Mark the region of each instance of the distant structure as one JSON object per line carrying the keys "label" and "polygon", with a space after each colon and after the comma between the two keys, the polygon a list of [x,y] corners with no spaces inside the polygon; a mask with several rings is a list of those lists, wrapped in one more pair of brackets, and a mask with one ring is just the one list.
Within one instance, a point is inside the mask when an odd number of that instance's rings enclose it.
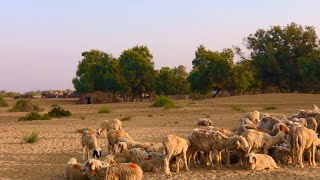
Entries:
{"label": "distant structure", "polygon": [[46,91],[42,91],[41,98],[80,98],[80,95],[76,93],[72,92],[72,93],[68,91],[58,90],[50,90]]}

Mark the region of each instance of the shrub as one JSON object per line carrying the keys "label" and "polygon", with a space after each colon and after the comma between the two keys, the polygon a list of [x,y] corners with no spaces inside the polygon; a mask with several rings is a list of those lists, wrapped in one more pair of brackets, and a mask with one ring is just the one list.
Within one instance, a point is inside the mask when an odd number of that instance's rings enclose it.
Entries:
{"label": "shrub", "polygon": [[8,105],[4,99],[0,96],[0,107],[7,107]]}
{"label": "shrub", "polygon": [[110,113],[111,111],[108,107],[104,106],[102,106],[101,108],[100,106],[99,113]]}
{"label": "shrub", "polygon": [[131,119],[131,116],[125,116],[121,118],[120,117],[120,121],[127,121]]}
{"label": "shrub", "polygon": [[268,106],[261,109],[262,110],[274,110],[279,109],[277,107],[273,106]]}
{"label": "shrub", "polygon": [[37,141],[38,141],[38,133],[34,131],[33,132],[26,134],[23,138],[24,141],[28,143],[33,143]]}
{"label": "shrub", "polygon": [[50,107],[52,107],[52,110],[48,112],[48,115],[51,117],[56,117],[58,118],[63,117],[67,117],[71,116],[71,112],[60,107],[59,105],[54,104]]}
{"label": "shrub", "polygon": [[19,121],[25,121],[40,120],[50,120],[50,116],[47,114],[41,115],[40,113],[36,112],[31,112],[26,115],[27,116],[21,117],[19,119]]}
{"label": "shrub", "polygon": [[245,110],[240,106],[242,105],[238,105],[234,104],[232,105],[231,106],[232,110],[241,112],[245,112]]}
{"label": "shrub", "polygon": [[158,97],[155,101],[153,105],[155,107],[163,107],[167,109],[175,107],[175,106],[172,100],[168,97],[164,96],[159,96],[161,97]]}
{"label": "shrub", "polygon": [[34,105],[31,100],[21,99],[16,102],[15,106],[10,109],[10,111],[15,112],[24,112],[39,111],[43,111],[43,108],[40,108],[39,105]]}

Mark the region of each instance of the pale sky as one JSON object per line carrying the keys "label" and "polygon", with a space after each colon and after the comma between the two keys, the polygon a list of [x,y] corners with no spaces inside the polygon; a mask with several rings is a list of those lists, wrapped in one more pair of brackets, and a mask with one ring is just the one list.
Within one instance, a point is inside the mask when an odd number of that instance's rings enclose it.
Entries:
{"label": "pale sky", "polygon": [[75,76],[78,63],[81,59],[81,52],[92,49],[98,49],[112,54],[117,58],[122,51],[137,45],[147,45],[153,54],[156,69],[165,66],[173,67],[181,64],[187,66],[189,71],[192,67],[192,62],[196,48],[200,44],[205,45],[208,49],[220,51],[224,48],[230,48],[234,45],[242,45],[242,39],[260,28],[268,28],[273,25],[279,25],[284,26],[292,22],[303,25],[311,25],[316,27],[317,32],[320,36],[320,0],[219,0],[127,0],[106,1],[100,0],[7,0],[0,0],[0,90],[23,92],[33,90],[66,89],[73,89],[72,80]]}

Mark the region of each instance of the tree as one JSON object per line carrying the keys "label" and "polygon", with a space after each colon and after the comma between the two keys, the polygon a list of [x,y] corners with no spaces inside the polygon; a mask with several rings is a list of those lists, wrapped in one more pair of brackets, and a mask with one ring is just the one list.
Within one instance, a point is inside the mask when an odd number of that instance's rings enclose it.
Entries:
{"label": "tree", "polygon": [[131,103],[137,96],[141,97],[142,93],[151,93],[154,89],[154,81],[155,75],[154,64],[152,61],[153,56],[152,55],[147,47],[148,46],[136,46],[132,48],[124,51],[123,51],[119,58],[120,67],[121,73],[123,77],[123,82],[121,86],[121,90],[125,100],[128,96]]}
{"label": "tree", "polygon": [[303,27],[293,23],[292,23],[284,27],[274,26],[267,30],[261,29],[257,30],[254,34],[250,34],[245,41],[249,50],[251,50],[251,57],[254,65],[257,71],[257,75],[256,78],[261,81],[264,87],[275,87],[280,91],[289,90],[292,92],[299,89],[299,86],[304,83],[303,78],[298,66],[298,59],[303,57],[306,58],[310,58],[311,54],[318,46],[318,42],[314,27],[309,26]]}
{"label": "tree", "polygon": [[320,90],[320,51],[316,49],[310,58],[308,58],[302,57],[298,59],[298,63],[300,72],[303,76],[303,79],[304,83],[302,87],[299,87],[303,90],[301,91],[308,92],[313,91],[314,93],[318,93]]}
{"label": "tree", "polygon": [[76,76],[72,81],[77,92],[82,93],[86,93],[95,91],[99,90],[105,92],[111,92],[115,93],[119,89],[121,78],[118,60],[112,57],[112,55],[98,50],[93,50],[89,51],[82,52],[83,59],[79,62],[77,71]]}
{"label": "tree", "polygon": [[172,70],[173,76],[174,74],[175,81],[173,94],[177,94],[181,95],[184,94],[188,94],[190,91],[190,85],[187,80],[188,72],[187,74],[186,67],[182,65],[177,66],[179,67],[174,67]]}
{"label": "tree", "polygon": [[174,93],[175,79],[174,75],[172,71],[169,67],[162,67],[159,71],[156,77],[155,90],[158,95],[162,94],[169,95]]}

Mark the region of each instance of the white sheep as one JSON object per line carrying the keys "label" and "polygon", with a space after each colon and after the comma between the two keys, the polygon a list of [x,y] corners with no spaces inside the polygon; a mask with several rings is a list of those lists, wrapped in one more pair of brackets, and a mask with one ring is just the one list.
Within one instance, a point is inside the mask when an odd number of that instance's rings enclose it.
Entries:
{"label": "white sheep", "polygon": [[249,145],[249,152],[262,149],[264,154],[266,154],[268,153],[268,149],[272,147],[272,146],[276,144],[285,142],[285,133],[284,133],[281,131],[276,134],[276,136],[271,136],[270,134],[254,130],[249,129],[242,134],[243,137],[245,137]]}
{"label": "white sheep", "polygon": [[115,145],[119,142],[126,142],[129,150],[135,143],[136,145],[136,142],[131,138],[129,134],[122,130],[113,130],[109,132],[108,131],[107,135],[108,153],[114,154]]}
{"label": "white sheep", "polygon": [[280,121],[273,117],[265,117],[261,118],[260,124],[257,127],[257,129],[261,130],[267,133],[271,133],[272,130],[274,125],[278,123],[280,123]]}
{"label": "white sheep", "polygon": [[317,122],[315,118],[313,117],[307,117],[306,120],[307,124],[307,128],[310,129],[315,130],[313,131],[317,131]]}
{"label": "white sheep", "polygon": [[255,124],[258,124],[260,121],[260,112],[258,111],[251,111],[253,112],[249,112],[245,113],[245,117],[247,118]]}
{"label": "white sheep", "polygon": [[117,153],[124,153],[128,151],[127,143],[125,142],[118,142],[115,146],[114,152]]}
{"label": "white sheep", "polygon": [[250,153],[248,157],[248,169],[255,170],[260,170],[269,169],[278,168],[277,164],[275,162],[271,156],[264,154],[262,154]]}
{"label": "white sheep", "polygon": [[[164,169],[166,174],[170,174],[169,162],[172,157],[175,156],[177,157],[175,158],[180,158],[181,154],[183,157],[187,172],[189,169],[187,163],[187,158],[186,154],[188,149],[188,141],[175,135],[167,135],[163,140],[163,144],[165,148],[166,153],[166,157],[164,162]],[[179,172],[179,164],[177,164],[176,168],[176,172]],[[179,162],[178,159],[177,162]]]}
{"label": "white sheep", "polygon": [[122,130],[122,123],[121,121],[117,119],[112,119],[114,120],[105,120],[102,122],[97,130],[97,137],[102,135],[103,133],[104,135],[105,137],[105,132],[109,132],[111,130]]}
{"label": "white sheep", "polygon": [[81,171],[82,165],[82,164],[76,162],[78,161],[74,158],[71,158],[67,164],[65,168],[64,177],[65,179],[78,180],[89,180],[88,176]]}
{"label": "white sheep", "polygon": [[240,121],[240,126],[245,125],[257,126],[255,125],[257,124],[255,124],[249,119],[245,117],[241,117],[243,118],[240,118],[239,123]]}
{"label": "white sheep", "polygon": [[98,145],[98,143],[97,139],[94,134],[90,131],[87,130],[82,133],[82,138],[83,156],[83,160],[88,159],[89,159],[89,154],[92,149],[93,151],[93,155],[94,159],[96,156],[97,158],[101,157],[102,154],[101,149]]}
{"label": "white sheep", "polygon": [[198,126],[212,126],[213,124],[211,120],[209,119],[205,119],[207,118],[203,119],[199,119],[197,123]]}
{"label": "white sheep", "polygon": [[142,179],[143,173],[142,169],[137,165],[136,164],[128,163],[114,164],[108,165],[100,161],[90,159],[85,163],[83,165],[81,170],[85,171],[90,180],[140,180]]}
{"label": "white sheep", "polygon": [[146,152],[151,153],[149,152],[154,152],[164,154],[165,152],[165,150],[162,143],[158,143],[156,144],[149,146],[151,147],[146,148]]}

